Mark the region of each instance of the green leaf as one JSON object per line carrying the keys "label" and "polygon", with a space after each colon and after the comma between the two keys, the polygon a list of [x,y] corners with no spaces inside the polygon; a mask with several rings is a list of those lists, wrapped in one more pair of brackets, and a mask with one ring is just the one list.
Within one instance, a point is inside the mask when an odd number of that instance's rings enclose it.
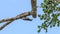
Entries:
{"label": "green leaf", "polygon": [[41,30],[39,28],[38,32],[39,34]]}
{"label": "green leaf", "polygon": [[52,26],[55,27],[55,24]]}
{"label": "green leaf", "polygon": [[60,25],[58,21],[57,25],[59,28]]}
{"label": "green leaf", "polygon": [[38,25],[38,28],[42,27]]}
{"label": "green leaf", "polygon": [[47,0],[44,0],[45,3]]}
{"label": "green leaf", "polygon": [[[42,29],[43,27],[44,31],[45,29],[47,33],[47,28],[50,27],[50,28],[55,27],[56,23],[57,23],[57,26],[60,26],[59,22],[58,24],[57,22],[57,20],[58,22],[57,17],[60,16],[60,14],[54,12],[60,12],[59,8],[60,9],[60,7],[58,7],[58,5],[59,3],[52,0],[53,1],[48,0],[44,0],[44,1],[45,2],[41,3],[41,7],[43,10],[44,14],[40,16],[39,14],[39,16],[41,20],[45,20],[44,21],[41,26]],[[50,18],[50,14],[52,14],[51,16]],[[40,28],[40,26],[37,27]],[[40,30],[37,31],[40,32]],[[46,14],[46,15],[45,16],[45,14]],[[58,15],[57,16],[57,14],[58,14]],[[52,17],[52,18],[51,19],[51,17]]]}
{"label": "green leaf", "polygon": [[58,21],[57,24],[58,28],[60,25],[60,21]]}
{"label": "green leaf", "polygon": [[42,15],[38,14],[38,18],[39,17]]}

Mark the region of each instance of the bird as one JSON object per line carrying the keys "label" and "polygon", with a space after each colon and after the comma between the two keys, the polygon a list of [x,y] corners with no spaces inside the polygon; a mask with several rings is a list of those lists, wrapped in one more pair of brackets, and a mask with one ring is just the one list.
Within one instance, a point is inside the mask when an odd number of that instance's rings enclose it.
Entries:
{"label": "bird", "polygon": [[36,18],[36,10],[37,12],[36,3],[38,1],[34,0],[31,0],[31,4],[32,8],[31,15],[32,13],[33,18]]}

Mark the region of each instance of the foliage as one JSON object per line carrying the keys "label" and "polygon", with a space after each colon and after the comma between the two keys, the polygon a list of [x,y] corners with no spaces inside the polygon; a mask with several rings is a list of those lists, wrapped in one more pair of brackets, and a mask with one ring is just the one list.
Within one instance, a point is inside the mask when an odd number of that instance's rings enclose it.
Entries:
{"label": "foliage", "polygon": [[60,6],[59,8],[58,4],[59,6],[59,2],[52,0],[44,0],[43,4],[42,2],[41,4],[41,8],[43,8],[43,10],[44,14],[40,15],[39,13],[38,18],[39,16],[40,20],[44,20],[45,21],[41,24],[43,25],[38,25],[38,30],[39,28],[38,33],[42,30],[40,29],[42,29],[46,30],[46,33],[49,26],[51,28],[56,26],[56,24],[59,28],[60,24],[60,19],[59,21],[58,16],[60,16],[60,12],[59,14],[60,10]]}

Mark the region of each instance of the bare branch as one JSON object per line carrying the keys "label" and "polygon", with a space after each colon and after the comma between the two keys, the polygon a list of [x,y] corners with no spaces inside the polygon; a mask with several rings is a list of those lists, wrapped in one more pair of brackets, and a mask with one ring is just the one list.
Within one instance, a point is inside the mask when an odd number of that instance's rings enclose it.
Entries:
{"label": "bare branch", "polygon": [[24,18],[23,17],[26,17],[32,15],[34,19],[35,17],[36,19],[36,10],[37,12],[36,4],[36,0],[31,0],[32,7],[32,11],[28,12],[25,12],[14,17],[10,18],[8,18],[0,20],[0,23],[6,22],[8,23],[4,24],[1,28],[0,26],[0,30],[1,30],[6,26],[12,22],[18,19],[21,19],[23,18],[23,19],[24,20],[32,21],[33,20],[28,18]]}
{"label": "bare branch", "polygon": [[16,16],[17,17],[8,18],[0,20],[0,23],[4,22],[9,21],[20,19],[27,16],[31,15],[30,12],[25,12],[23,13]]}
{"label": "bare branch", "polygon": [[31,15],[31,12],[25,12],[23,13],[16,16],[17,17],[8,18],[0,20],[0,23],[4,22],[8,22],[7,23],[0,27],[0,31],[1,30],[9,24],[15,20],[19,19],[23,19],[21,18]]}

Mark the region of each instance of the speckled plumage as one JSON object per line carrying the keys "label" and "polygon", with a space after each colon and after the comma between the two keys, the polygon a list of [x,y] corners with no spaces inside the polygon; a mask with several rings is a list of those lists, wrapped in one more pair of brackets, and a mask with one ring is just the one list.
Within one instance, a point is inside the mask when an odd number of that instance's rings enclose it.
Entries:
{"label": "speckled plumage", "polygon": [[37,12],[36,4],[36,0],[31,0],[32,10],[32,14],[33,18],[36,18],[36,10]]}

